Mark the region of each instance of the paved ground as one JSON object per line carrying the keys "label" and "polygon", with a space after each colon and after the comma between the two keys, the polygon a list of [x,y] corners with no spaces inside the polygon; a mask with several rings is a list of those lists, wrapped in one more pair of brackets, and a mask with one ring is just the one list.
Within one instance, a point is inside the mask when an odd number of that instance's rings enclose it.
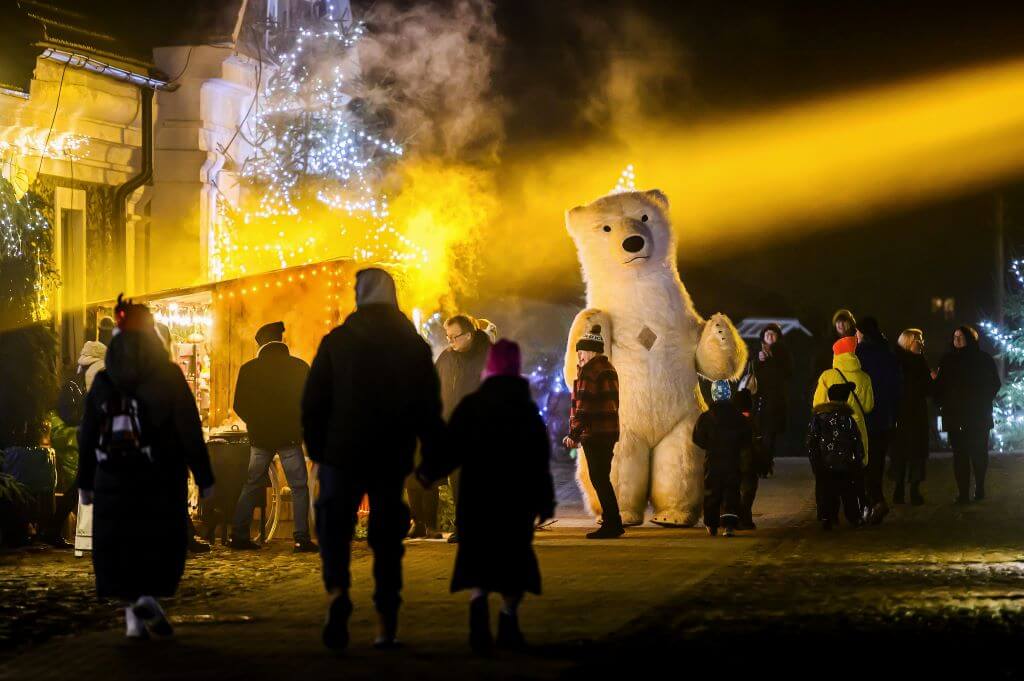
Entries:
{"label": "paved ground", "polygon": [[811,482],[805,462],[782,461],[777,478],[762,482],[757,531],[732,539],[710,539],[700,530],[633,529],[622,541],[596,543],[582,538],[589,521],[569,507],[553,530],[538,535],[537,548],[544,575],[545,596],[526,600],[522,613],[523,628],[534,647],[529,654],[477,659],[465,647],[466,597],[446,592],[454,548],[438,541],[408,544],[402,633],[405,650],[384,654],[371,649],[374,621],[370,600],[370,558],[361,546],[356,552],[352,651],[340,657],[322,651],[318,638],[325,597],[321,593],[315,557],[290,555],[284,542],[256,556],[222,550],[191,560],[180,597],[168,607],[178,622],[176,639],[139,645],[125,642],[113,607],[91,599],[89,562],[43,552],[0,556],[0,679],[111,678],[221,679],[232,678],[415,678],[602,677],[639,671],[687,675],[719,668],[718,676],[774,670],[792,678],[890,676],[905,672],[931,673],[965,669],[997,678],[1016,678],[1024,612],[1024,496],[1024,458],[1006,456],[993,460],[988,500],[965,508],[953,506],[949,458],[934,461],[924,508],[900,507],[882,527],[823,533],[813,521]]}

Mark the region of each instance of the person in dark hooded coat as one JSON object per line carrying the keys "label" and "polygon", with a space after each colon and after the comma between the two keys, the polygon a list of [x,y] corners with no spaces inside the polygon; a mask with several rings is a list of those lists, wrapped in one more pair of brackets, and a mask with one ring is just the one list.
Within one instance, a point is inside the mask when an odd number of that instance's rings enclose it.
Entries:
{"label": "person in dark hooded coat", "polygon": [[732,400],[731,388],[727,380],[719,380],[712,384],[712,405],[698,417],[692,436],[693,442],[705,450],[704,496],[704,523],[709,535],[716,536],[720,525],[726,537],[732,536],[740,517],[740,495],[743,452],[752,446],[752,429],[748,420]]}
{"label": "person in dark hooded coat", "polygon": [[349,597],[351,546],[358,508],[365,493],[370,499],[368,542],[374,553],[375,604],[379,617],[378,648],[395,646],[398,612],[401,601],[403,541],[411,521],[402,495],[406,477],[411,473],[418,439],[425,462],[437,455],[444,434],[438,378],[433,366],[431,349],[398,307],[394,281],[383,269],[369,268],[356,273],[356,310],[322,340],[311,367],[302,402],[302,422],[308,454],[319,466],[320,493],[315,505],[325,587],[333,597],[323,632],[324,645],[337,650],[348,645],[348,619],[353,608]]}
{"label": "person in dark hooded coat", "polygon": [[[458,467],[462,467],[462,486],[458,500],[456,520],[460,539],[451,586],[451,591],[472,590],[470,610],[470,646],[481,652],[492,644],[488,613],[487,595],[493,591],[502,594],[504,602],[499,619],[497,646],[516,649],[524,644],[518,624],[517,608],[524,592],[541,594],[541,576],[532,545],[535,523],[553,518],[555,506],[554,488],[549,466],[550,443],[544,422],[530,394],[529,383],[520,375],[521,361],[518,344],[501,339],[491,348],[481,387],[460,402],[449,421],[447,453],[444,460],[435,460],[439,468],[426,464],[419,466],[418,477],[426,486]],[[480,447],[481,442],[492,443],[489,447]]]}
{"label": "person in dark hooded coat", "polygon": [[[93,559],[98,597],[126,600],[127,636],[135,638],[171,634],[171,628],[156,598],[174,596],[184,569],[188,541],[187,476],[190,469],[204,498],[211,496],[214,479],[194,397],[181,370],[170,361],[154,329],[152,317],[146,307],[119,300],[116,311],[118,330],[107,352],[105,369],[97,374],[86,399],[84,415],[78,436],[80,500],[85,505],[93,505]],[[117,423],[128,404],[135,411],[134,428],[127,431]],[[134,432],[133,444],[115,448],[113,438],[123,437],[126,432]]]}
{"label": "person in dark hooded coat", "polygon": [[866,416],[869,459],[864,472],[868,509],[868,521],[874,524],[880,524],[889,511],[883,493],[883,482],[886,456],[889,449],[892,432],[896,424],[901,386],[899,362],[874,317],[865,317],[857,326],[858,343],[856,353],[863,370],[870,377],[874,396],[874,408]]}
{"label": "person in dark hooded coat", "polygon": [[969,489],[972,470],[975,478],[975,502],[985,497],[985,480],[988,462],[989,433],[993,426],[992,409],[994,400],[1001,386],[999,372],[992,357],[979,348],[977,332],[972,327],[962,326],[954,331],[951,350],[940,361],[934,384],[934,399],[941,409],[943,431],[948,433],[954,457],[954,471],[958,492],[957,503],[970,503]]}

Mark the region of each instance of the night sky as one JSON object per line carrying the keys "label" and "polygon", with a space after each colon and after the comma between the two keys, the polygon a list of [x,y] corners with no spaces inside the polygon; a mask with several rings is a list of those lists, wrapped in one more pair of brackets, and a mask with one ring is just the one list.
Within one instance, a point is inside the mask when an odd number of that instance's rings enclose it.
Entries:
{"label": "night sky", "polygon": [[[676,65],[654,81],[642,106],[654,116],[677,116],[681,125],[737,115],[969,66],[995,63],[1024,56],[1024,14],[1006,2],[989,6],[931,3],[796,2],[748,3],[696,2],[606,2],[511,0],[498,3],[497,21],[507,41],[496,84],[512,105],[507,122],[508,151],[557,139],[601,136],[601,121],[582,119],[579,112],[593,78],[613,56],[629,55]],[[831,230],[794,242],[769,236],[721,262],[681,253],[682,275],[702,313],[721,309],[736,318],[758,315],[797,316],[816,333],[823,333],[834,308],[847,305],[860,314],[876,314],[890,337],[906,326],[920,326],[930,333],[929,355],[944,348],[953,323],[930,313],[931,297],[955,297],[958,324],[995,315],[996,254],[995,220],[997,196],[1004,199],[1007,256],[1015,255],[1024,211],[1020,185],[1011,183],[842,224]],[[632,31],[624,37],[619,30],[636,24],[652,26],[650,41]],[[581,295],[581,283],[566,295]]]}

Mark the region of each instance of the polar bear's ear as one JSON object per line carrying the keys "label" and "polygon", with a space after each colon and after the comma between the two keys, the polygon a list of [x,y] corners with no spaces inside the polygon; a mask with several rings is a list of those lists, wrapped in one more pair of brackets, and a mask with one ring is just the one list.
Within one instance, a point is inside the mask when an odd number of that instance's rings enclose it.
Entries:
{"label": "polar bear's ear", "polygon": [[655,189],[644,192],[645,196],[654,203],[659,206],[662,210],[667,211],[669,208],[669,202],[666,195],[660,190]]}
{"label": "polar bear's ear", "polygon": [[566,211],[565,216],[565,224],[567,231],[572,232],[576,220],[585,208],[582,206],[578,206]]}

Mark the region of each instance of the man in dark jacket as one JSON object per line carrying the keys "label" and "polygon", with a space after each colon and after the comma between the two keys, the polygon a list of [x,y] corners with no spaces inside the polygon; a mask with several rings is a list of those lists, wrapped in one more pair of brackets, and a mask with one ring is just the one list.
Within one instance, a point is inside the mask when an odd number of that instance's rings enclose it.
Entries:
{"label": "man in dark jacket", "polygon": [[264,480],[275,455],[279,455],[292,495],[294,514],[294,551],[299,552],[314,552],[319,549],[309,536],[309,499],[307,469],[302,448],[301,399],[309,367],[303,360],[292,356],[283,341],[285,327],[283,322],[273,322],[260,328],[255,336],[259,349],[256,358],[242,365],[237,381],[233,409],[247,425],[251,447],[251,452],[247,478],[236,507],[230,548],[246,550],[259,549],[259,545],[249,539],[252,514],[259,496],[265,494]]}
{"label": "man in dark jacket", "polygon": [[954,470],[958,492],[957,503],[969,503],[969,487],[972,469],[975,477],[975,502],[985,497],[985,479],[988,462],[988,444],[989,432],[993,426],[992,404],[1001,386],[1000,376],[993,358],[979,348],[977,332],[973,328],[965,326],[955,329],[952,350],[942,358],[935,378],[934,397],[941,410],[943,430],[948,433],[954,456]]}
{"label": "man in dark jacket", "polygon": [[866,416],[869,459],[864,473],[869,517],[866,519],[873,524],[880,524],[889,511],[882,492],[886,457],[899,408],[901,383],[899,362],[874,317],[865,317],[857,326],[858,343],[856,353],[863,369],[871,379],[874,398],[874,408]]}
{"label": "man in dark jacket", "polygon": [[740,508],[741,459],[743,451],[752,446],[752,431],[749,421],[731,400],[731,390],[728,380],[719,380],[712,384],[712,406],[697,419],[692,437],[694,443],[705,450],[704,507],[704,523],[709,535],[715,536],[720,525],[724,528],[724,536],[731,537],[738,524]]}
{"label": "man in dark jacket", "polygon": [[352,611],[349,564],[354,525],[361,498],[368,494],[370,505],[368,543],[374,553],[375,604],[379,617],[378,647],[385,648],[396,645],[397,617],[401,601],[403,540],[409,528],[410,514],[402,498],[403,483],[411,471],[418,439],[426,463],[436,457],[444,431],[439,386],[429,347],[398,307],[394,281],[384,270],[373,268],[360,271],[356,279],[356,311],[323,339],[313,361],[302,402],[302,421],[309,457],[319,464],[320,493],[315,506],[325,586],[333,597],[323,635],[326,646],[342,650],[348,643],[348,619]]}
{"label": "man in dark jacket", "polygon": [[[485,332],[479,329],[467,315],[457,315],[447,320],[444,325],[449,346],[439,355],[435,364],[441,385],[441,396],[443,408],[443,418],[447,421],[463,398],[477,390],[482,382],[482,374],[491,345],[491,340]],[[448,478],[453,500],[457,502],[460,470],[456,468]],[[454,543],[458,541],[457,531],[449,537],[449,542]]]}
{"label": "man in dark jacket", "polygon": [[576,346],[579,363],[578,375],[573,386],[570,416],[570,431],[562,443],[569,449],[582,447],[590,480],[600,502],[602,513],[602,527],[586,535],[588,539],[608,539],[620,537],[624,532],[615,491],[610,479],[614,447],[620,436],[618,380],[617,372],[604,352],[604,339],[599,325],[594,325],[590,332],[582,335]]}

